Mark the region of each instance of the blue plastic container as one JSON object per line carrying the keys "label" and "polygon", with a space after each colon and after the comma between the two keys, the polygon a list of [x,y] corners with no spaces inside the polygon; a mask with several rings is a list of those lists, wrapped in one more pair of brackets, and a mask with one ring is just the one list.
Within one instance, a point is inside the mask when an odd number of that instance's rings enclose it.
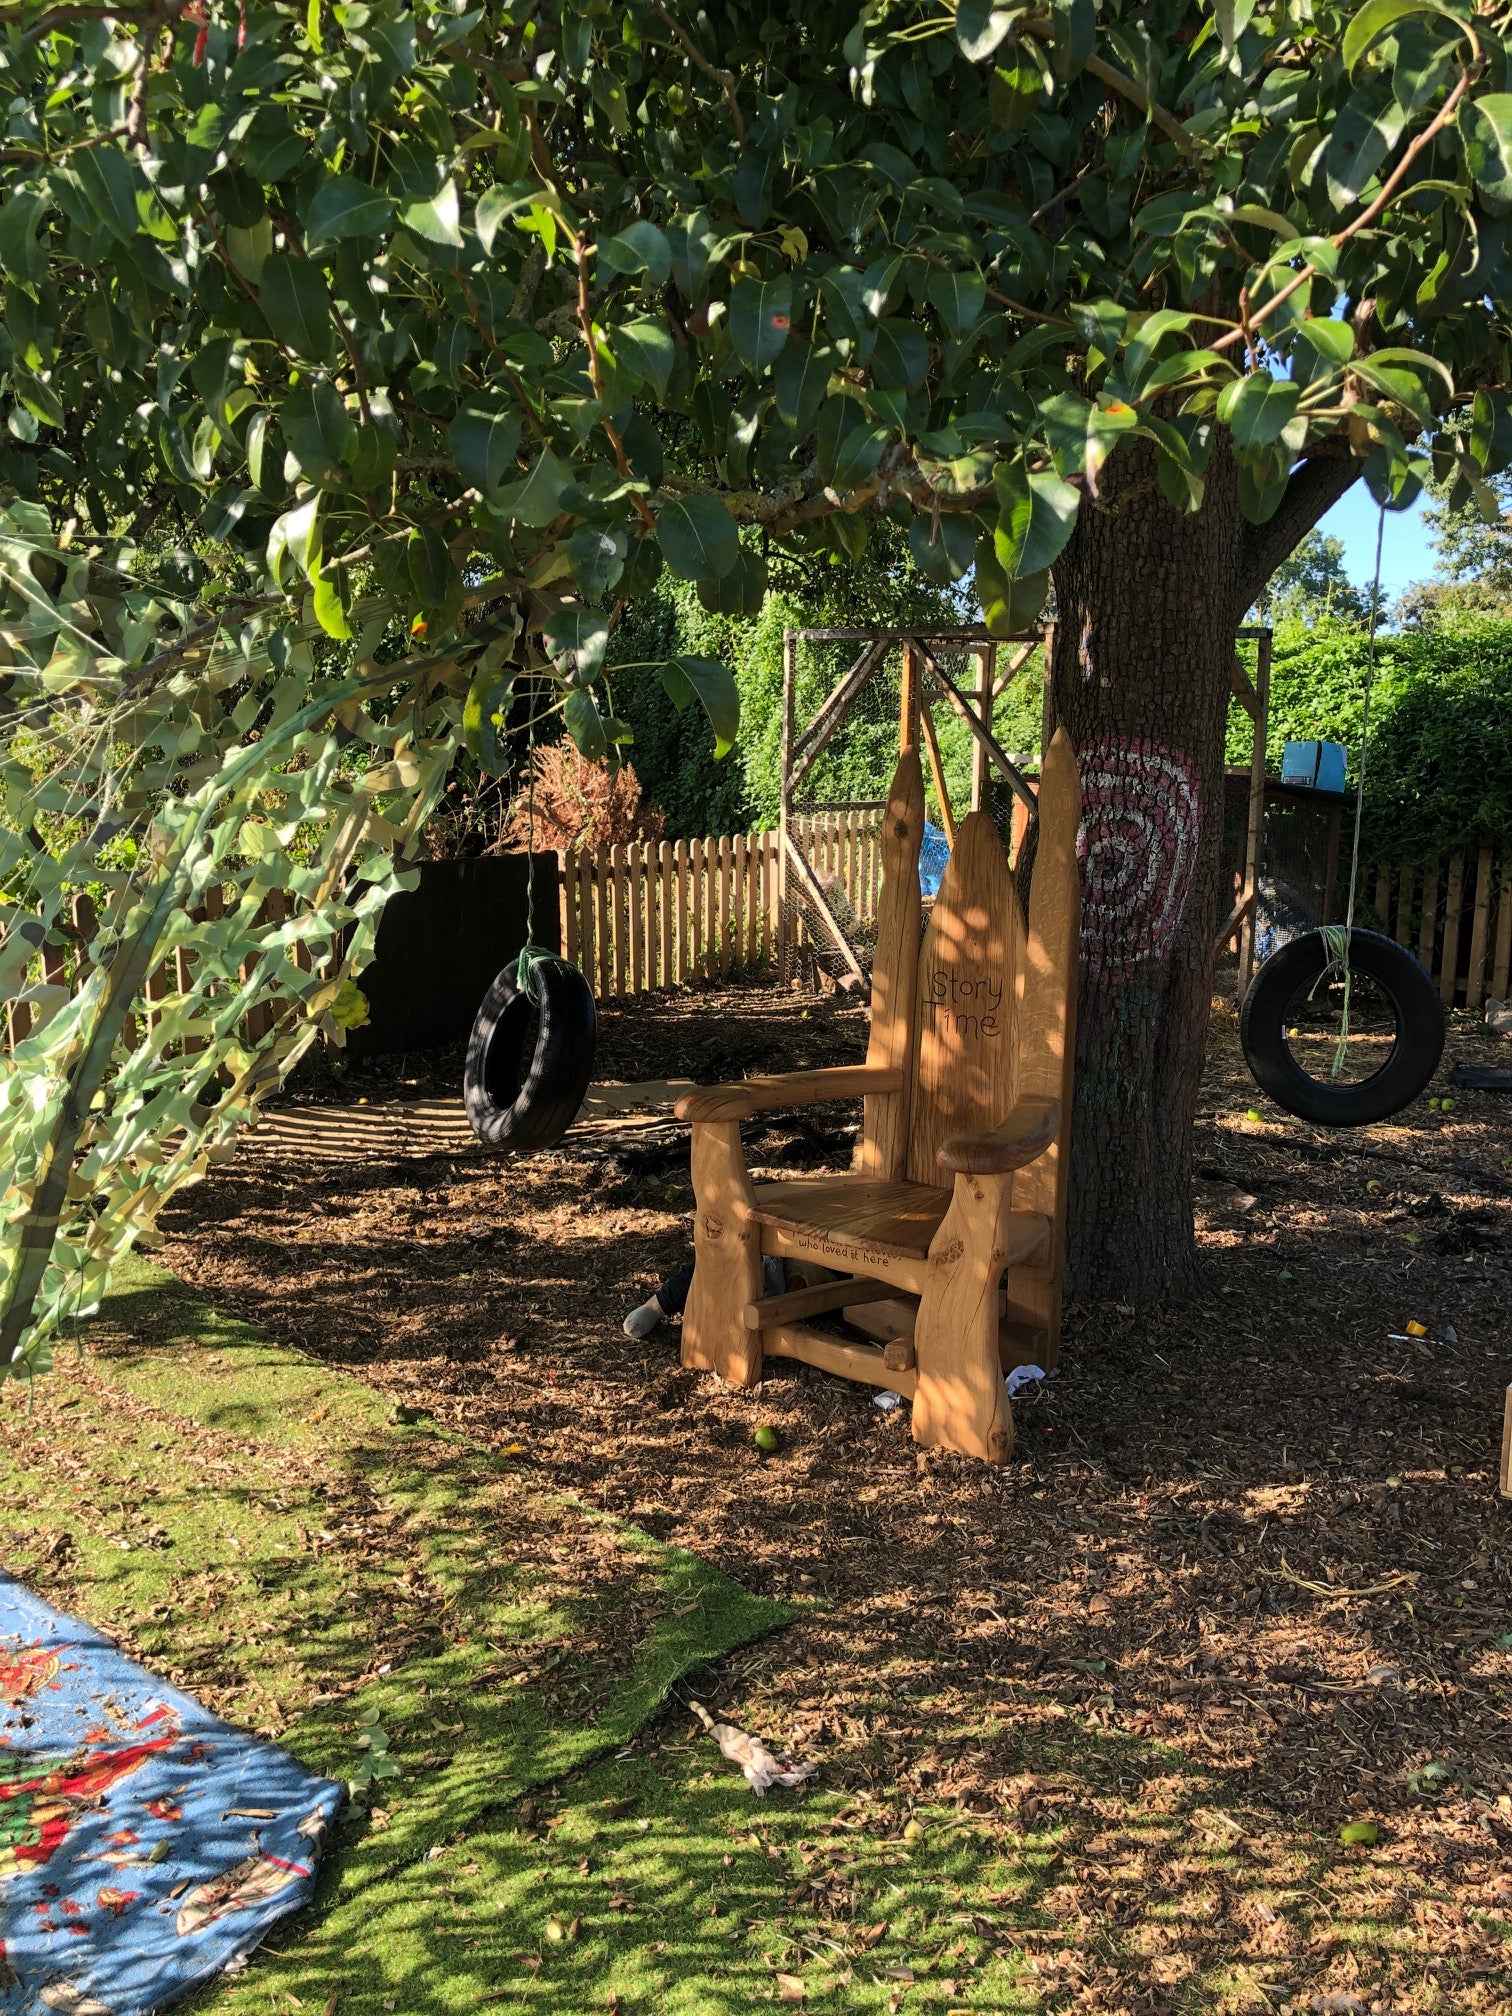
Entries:
{"label": "blue plastic container", "polygon": [[1326,741],[1288,741],[1283,748],[1282,782],[1342,793],[1346,787],[1347,758],[1344,745]]}
{"label": "blue plastic container", "polygon": [[937,896],[949,861],[950,849],[946,834],[931,822],[926,821],[919,856],[919,876],[922,896],[931,899]]}

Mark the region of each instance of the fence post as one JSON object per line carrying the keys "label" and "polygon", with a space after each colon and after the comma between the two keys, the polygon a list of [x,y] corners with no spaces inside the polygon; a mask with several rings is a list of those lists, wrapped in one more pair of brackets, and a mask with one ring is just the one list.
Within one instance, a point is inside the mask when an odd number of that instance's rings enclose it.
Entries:
{"label": "fence post", "polygon": [[1439,980],[1440,997],[1445,1006],[1452,1008],[1456,992],[1458,956],[1462,906],[1464,864],[1462,855],[1454,854],[1450,859],[1445,911],[1445,920],[1442,964]]}
{"label": "fence post", "polygon": [[[1491,991],[1495,998],[1504,999],[1512,982],[1512,852],[1504,851],[1501,863],[1497,902],[1496,948]],[[1504,850],[1512,843],[1504,842]]]}
{"label": "fence post", "polygon": [[664,839],[659,844],[658,867],[660,914],[660,984],[664,991],[674,985],[675,872],[674,851],[671,843]]}
{"label": "fence post", "polygon": [[1424,867],[1423,902],[1418,948],[1419,960],[1429,974],[1433,974],[1437,926],[1437,906],[1440,864],[1437,856],[1432,858]]}
{"label": "fence post", "polygon": [[1402,863],[1398,885],[1396,926],[1393,934],[1397,941],[1405,947],[1410,946],[1412,899],[1416,868],[1416,862],[1409,860]]}
{"label": "fence post", "polygon": [[793,977],[794,949],[789,891],[788,840],[792,817],[790,775],[792,746],[795,732],[796,638],[792,630],[785,630],[783,652],[783,702],[777,866],[777,927],[779,974],[784,985]]}
{"label": "fence post", "polygon": [[749,898],[748,847],[746,835],[742,833],[733,837],[733,864],[734,900],[732,906],[731,926],[733,941],[733,964],[738,972],[748,964],[748,941],[746,925]]}
{"label": "fence post", "polygon": [[1492,849],[1488,843],[1481,848],[1476,867],[1476,884],[1466,1001],[1467,1009],[1479,1008],[1484,998],[1484,985],[1491,890]]}
{"label": "fence post", "polygon": [[645,990],[645,940],[643,895],[641,877],[644,860],[643,844],[631,841],[623,848],[629,916],[629,993],[638,994]]}

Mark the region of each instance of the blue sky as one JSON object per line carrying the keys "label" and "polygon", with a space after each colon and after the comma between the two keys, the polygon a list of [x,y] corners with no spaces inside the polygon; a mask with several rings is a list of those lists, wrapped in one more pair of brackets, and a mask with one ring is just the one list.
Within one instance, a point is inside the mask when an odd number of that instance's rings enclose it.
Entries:
{"label": "blue sky", "polygon": [[[1389,604],[1412,582],[1428,578],[1434,572],[1435,558],[1422,516],[1423,497],[1405,512],[1386,512],[1381,584]],[[1348,574],[1360,587],[1367,587],[1374,573],[1378,508],[1363,481],[1357,480],[1348,492],[1320,521],[1318,529],[1342,540]]]}

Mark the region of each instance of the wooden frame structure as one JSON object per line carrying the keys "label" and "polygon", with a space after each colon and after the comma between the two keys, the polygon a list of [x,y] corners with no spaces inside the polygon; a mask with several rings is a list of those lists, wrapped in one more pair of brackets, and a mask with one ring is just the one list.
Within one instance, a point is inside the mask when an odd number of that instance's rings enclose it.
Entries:
{"label": "wooden frame structure", "polygon": [[[842,923],[794,834],[798,793],[804,781],[879,669],[895,651],[902,655],[899,751],[924,749],[948,841],[954,848],[958,821],[948,790],[931,701],[937,697],[962,717],[973,740],[970,812],[982,810],[989,777],[995,770],[1014,790],[1022,815],[1015,823],[1016,840],[1034,807],[1034,789],[992,733],[995,703],[1041,642],[1049,648],[1054,626],[1041,626],[1007,639],[992,638],[983,627],[921,630],[894,628],[809,628],[785,630],[779,829],[778,909],[780,969],[791,978],[794,950],[793,911],[796,894],[829,940],[846,970],[843,986],[864,990],[868,980]],[[859,652],[808,722],[800,726],[796,719],[798,650],[803,643],[856,643]],[[966,694],[939,661],[942,651],[965,649],[976,658],[975,689]],[[863,809],[857,804],[825,805],[826,812]],[[999,651],[1008,655],[1000,669]]]}
{"label": "wooden frame structure", "polygon": [[[964,817],[924,935],[917,863],[924,822],[923,776],[917,737],[904,745],[887,803],[867,1062],[698,1090],[678,1100],[676,1114],[692,1123],[696,1267],[683,1325],[682,1360],[745,1387],[759,1382],[766,1358],[788,1356],[911,1398],[914,1439],[1000,1462],[1012,1452],[1013,1429],[1004,1373],[1018,1363],[1055,1364],[1059,1348],[1080,898],[1076,849],[1082,790],[1068,736],[1059,732],[1048,749],[1037,796],[1038,846],[1027,926],[994,821],[980,808]],[[865,1104],[861,1136],[849,1174],[754,1185],[746,1168],[739,1123],[760,1110],[860,1097]],[[803,1286],[764,1296],[762,1257],[777,1254],[810,1274]],[[837,1309],[870,1344],[815,1328],[808,1319]]]}
{"label": "wooden frame structure", "polygon": [[1248,810],[1240,889],[1234,906],[1215,942],[1215,956],[1237,936],[1239,941],[1237,994],[1241,1003],[1253,977],[1256,939],[1255,912],[1258,890],[1258,874],[1263,844],[1271,664],[1273,633],[1269,626],[1244,626],[1235,633],[1238,640],[1254,640],[1257,644],[1256,676],[1253,682],[1236,655],[1231,672],[1231,690],[1253,723]]}

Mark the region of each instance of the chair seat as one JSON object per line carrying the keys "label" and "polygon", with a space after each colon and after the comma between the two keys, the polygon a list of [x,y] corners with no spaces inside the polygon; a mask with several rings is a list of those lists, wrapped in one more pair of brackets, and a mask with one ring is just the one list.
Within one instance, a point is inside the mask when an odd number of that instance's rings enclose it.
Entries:
{"label": "chair seat", "polygon": [[[754,1185],[753,1217],[758,1223],[799,1232],[810,1231],[846,1239],[872,1253],[922,1262],[951,1202],[951,1188],[844,1175]],[[1034,1256],[1050,1236],[1050,1220],[1041,1213],[1011,1212],[1006,1264],[1020,1263]]]}

